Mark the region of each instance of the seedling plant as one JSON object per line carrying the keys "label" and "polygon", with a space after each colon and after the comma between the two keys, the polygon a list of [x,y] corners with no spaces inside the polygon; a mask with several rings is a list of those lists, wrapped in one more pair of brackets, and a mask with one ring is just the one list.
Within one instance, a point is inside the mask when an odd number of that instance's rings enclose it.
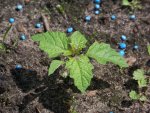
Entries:
{"label": "seedling plant", "polygon": [[136,100],[145,101],[147,100],[146,96],[143,94],[142,89],[143,88],[148,86],[148,81],[146,77],[144,75],[144,70],[140,69],[139,69],[135,71],[134,71],[133,75],[133,79],[137,81],[138,82],[138,86],[139,92],[137,93],[136,91],[132,90],[131,91],[129,94],[129,95],[132,100]]}
{"label": "seedling plant", "polygon": [[130,10],[142,9],[142,7],[140,3],[140,0],[132,0],[130,3],[129,0],[122,0],[122,5],[124,6],[128,6],[132,9]]}
{"label": "seedling plant", "polygon": [[[34,35],[32,38],[35,41],[39,41],[39,48],[48,54],[49,57],[53,59],[50,65],[48,72],[49,75],[53,74],[55,70],[61,66],[61,65],[65,65],[65,67],[68,71],[69,75],[68,76],[74,80],[74,83],[77,88],[82,92],[84,92],[90,84],[91,80],[93,76],[92,71],[94,68],[92,64],[90,62],[90,58],[91,58],[95,59],[98,63],[102,64],[106,64],[107,62],[111,62],[120,66],[121,67],[128,67],[128,65],[123,57],[121,56],[113,49],[108,44],[95,42],[89,47],[87,51],[85,51],[87,41],[84,35],[82,35],[79,31],[75,31],[71,36],[67,37],[65,33],[61,32],[48,32]],[[62,60],[58,60],[54,59],[59,56]]]}

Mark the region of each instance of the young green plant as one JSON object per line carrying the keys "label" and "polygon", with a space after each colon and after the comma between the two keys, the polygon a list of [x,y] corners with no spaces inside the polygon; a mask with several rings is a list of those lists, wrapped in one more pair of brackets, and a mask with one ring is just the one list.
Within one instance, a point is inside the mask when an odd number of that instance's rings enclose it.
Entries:
{"label": "young green plant", "polygon": [[128,65],[123,57],[122,57],[113,49],[108,44],[95,42],[89,47],[87,51],[83,52],[82,50],[87,47],[86,46],[87,41],[84,35],[82,35],[79,31],[75,31],[70,37],[67,37],[65,33],[61,32],[48,32],[39,34],[32,36],[32,39],[35,41],[39,41],[39,48],[48,54],[49,57],[54,59],[54,58],[58,57],[62,58],[63,56],[65,60],[53,60],[51,64],[50,65],[48,74],[50,75],[53,74],[56,69],[62,65],[65,65],[65,68],[69,71],[69,75],[68,76],[74,80],[74,83],[77,88],[82,92],[84,92],[90,84],[91,80],[93,77],[92,71],[94,68],[92,64],[90,63],[90,59],[88,58],[92,58],[99,62],[101,64],[106,64],[107,62],[111,62],[120,66],[121,67],[128,67]]}
{"label": "young green plant", "polygon": [[140,0],[132,0],[130,3],[129,0],[122,0],[122,5],[124,6],[128,6],[133,10],[138,9],[142,9],[142,7],[140,3]]}
{"label": "young green plant", "polygon": [[136,69],[138,70],[134,71],[133,75],[133,79],[137,81],[138,83],[139,91],[139,95],[136,91],[132,90],[131,91],[129,94],[130,98],[134,100],[146,101],[147,99],[145,95],[144,96],[140,89],[144,87],[147,87],[148,83],[148,82],[144,75],[144,70],[140,69]]}

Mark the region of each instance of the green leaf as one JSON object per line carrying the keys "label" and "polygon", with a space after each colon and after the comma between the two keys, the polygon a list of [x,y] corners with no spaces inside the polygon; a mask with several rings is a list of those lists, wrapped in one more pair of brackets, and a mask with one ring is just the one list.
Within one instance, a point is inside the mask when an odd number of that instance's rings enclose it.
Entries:
{"label": "green leaf", "polygon": [[139,99],[141,101],[146,101],[147,100],[146,96],[142,95]]}
{"label": "green leaf", "polygon": [[133,76],[134,81],[135,80],[139,80],[144,79],[144,70],[140,69],[136,69],[138,70],[134,71]]}
{"label": "green leaf", "polygon": [[98,42],[94,42],[96,43],[92,44],[87,52],[87,56],[88,56],[95,59],[96,60],[101,64],[106,64],[107,62],[111,62],[120,66],[121,67],[128,67],[128,65],[123,57],[119,55],[119,53],[115,51],[115,50],[110,47],[110,45],[104,43],[100,43],[100,45]]}
{"label": "green leaf", "polygon": [[129,97],[133,100],[138,100],[139,99],[139,95],[134,91],[133,90],[129,93]]}
{"label": "green leaf", "polygon": [[131,3],[127,0],[122,0],[122,5],[127,6],[131,5],[129,4]]}
{"label": "green leaf", "polygon": [[138,81],[138,84],[140,88],[148,86],[147,85],[147,81],[144,76],[144,70],[140,69],[136,69],[138,70],[134,71],[133,75],[133,79]]}
{"label": "green leaf", "polygon": [[5,51],[6,49],[5,45],[2,43],[0,43],[0,51]]}
{"label": "green leaf", "polygon": [[82,92],[84,92],[90,84],[92,76],[92,72],[93,66],[89,61],[88,57],[84,55],[81,55],[81,56],[73,58],[70,58],[68,62],[67,60],[66,67],[68,69],[70,73],[70,77],[74,79],[74,83],[77,88]]}
{"label": "green leaf", "polygon": [[147,85],[147,80],[144,78],[140,80],[138,80],[138,84],[140,88],[148,86]]}
{"label": "green leaf", "polygon": [[150,55],[150,45],[147,46],[149,55]]}
{"label": "green leaf", "polygon": [[59,60],[53,60],[49,68],[48,75],[49,75],[53,74],[55,70],[61,66],[64,62]]}
{"label": "green leaf", "polygon": [[65,33],[59,32],[48,32],[40,34],[39,34],[32,36],[32,39],[35,41],[39,41],[40,43],[39,48],[48,54],[50,58],[56,57],[64,53],[68,53],[69,49],[68,51],[68,39]]}
{"label": "green leaf", "polygon": [[83,35],[78,31],[77,31],[73,33],[70,38],[71,38],[71,43],[70,44],[73,49],[81,51],[79,50],[81,50],[86,47],[86,43],[87,41],[84,35]]}

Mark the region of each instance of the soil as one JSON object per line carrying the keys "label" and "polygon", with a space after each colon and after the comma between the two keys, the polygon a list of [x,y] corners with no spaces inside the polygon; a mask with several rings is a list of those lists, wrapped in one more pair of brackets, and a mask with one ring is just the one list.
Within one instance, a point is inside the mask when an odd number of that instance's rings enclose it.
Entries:
{"label": "soil", "polygon": [[[7,47],[7,52],[0,52],[0,113],[77,113],[108,113],[112,111],[115,113],[150,113],[150,85],[148,85],[146,89],[147,102],[132,101],[129,96],[130,89],[138,90],[136,81],[132,80],[133,71],[141,68],[145,70],[145,74],[148,78],[150,75],[150,56],[148,55],[147,46],[150,42],[150,17],[149,13],[150,9],[150,0],[142,0],[141,4],[143,8],[141,10],[137,10],[133,12],[127,7],[122,7],[121,0],[103,0],[101,5],[102,9],[101,14],[97,16],[93,12],[93,4],[92,0],[29,0],[29,2],[24,2],[28,0],[0,0],[0,41],[10,25],[8,21],[9,17],[14,17],[16,21],[7,35],[7,39],[5,43]],[[94,77],[92,80],[91,84],[85,93],[81,94],[73,84],[70,78],[65,79],[60,76],[61,68],[52,75],[49,78],[47,70],[51,61],[46,54],[41,51],[38,47],[38,44],[31,40],[31,36],[37,33],[44,32],[44,27],[37,30],[34,26],[36,22],[40,22],[44,25],[41,15],[45,15],[49,21],[48,25],[51,31],[59,31],[66,32],[67,27],[72,26],[74,30],[78,30],[84,34],[89,41],[89,45],[95,41],[104,42],[110,44],[112,48],[116,49],[118,52],[118,44],[120,41],[120,36],[124,34],[128,37],[126,53],[125,58],[133,57],[136,58],[136,62],[126,69],[121,69],[117,66],[111,63],[104,65],[99,64],[93,60],[91,61],[94,66]],[[64,7],[65,15],[59,12],[55,6],[59,4]],[[26,34],[28,40],[22,41],[18,38],[22,32]],[[83,20],[86,15],[91,15],[92,17],[91,22],[88,23]],[[15,8],[17,4],[23,4],[23,11],[16,11]],[[129,20],[130,13],[134,13],[138,18],[134,21]],[[15,65],[20,64],[24,67],[20,70],[15,70]],[[117,20],[113,21],[109,18],[113,14],[117,15]],[[134,44],[139,44],[139,50],[133,50]]]}

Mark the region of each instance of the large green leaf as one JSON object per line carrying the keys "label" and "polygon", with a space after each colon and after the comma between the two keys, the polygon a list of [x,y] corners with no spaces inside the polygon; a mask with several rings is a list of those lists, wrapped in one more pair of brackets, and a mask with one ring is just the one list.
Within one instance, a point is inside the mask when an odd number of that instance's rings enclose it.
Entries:
{"label": "large green leaf", "polygon": [[48,75],[49,75],[53,74],[55,70],[61,66],[64,62],[59,60],[53,60],[49,68]]}
{"label": "large green leaf", "polygon": [[39,34],[32,36],[32,39],[35,41],[39,41],[40,43],[39,48],[48,54],[50,58],[56,57],[64,53],[67,54],[65,53],[69,53],[68,50],[69,52],[68,47],[68,40],[66,34],[61,32],[47,32],[45,33]]}
{"label": "large green leaf", "polygon": [[123,57],[120,56],[115,50],[110,47],[110,45],[104,43],[100,43],[100,45],[98,42],[94,42],[96,43],[92,44],[87,52],[87,56],[88,56],[95,59],[101,64],[106,64],[107,62],[111,62],[120,66],[121,67],[128,67],[128,65]]}
{"label": "large green leaf", "polygon": [[66,67],[70,72],[70,77],[74,79],[74,83],[81,92],[84,92],[90,84],[91,80],[92,76],[93,78],[92,73],[93,66],[89,61],[89,60],[87,56],[81,55],[81,56],[73,58],[70,58],[68,62],[66,63]]}
{"label": "large green leaf", "polygon": [[85,45],[87,41],[84,35],[83,35],[78,31],[77,31],[73,33],[70,38],[71,38],[71,43],[70,44],[73,49],[81,51],[80,50],[86,47],[86,45]]}

